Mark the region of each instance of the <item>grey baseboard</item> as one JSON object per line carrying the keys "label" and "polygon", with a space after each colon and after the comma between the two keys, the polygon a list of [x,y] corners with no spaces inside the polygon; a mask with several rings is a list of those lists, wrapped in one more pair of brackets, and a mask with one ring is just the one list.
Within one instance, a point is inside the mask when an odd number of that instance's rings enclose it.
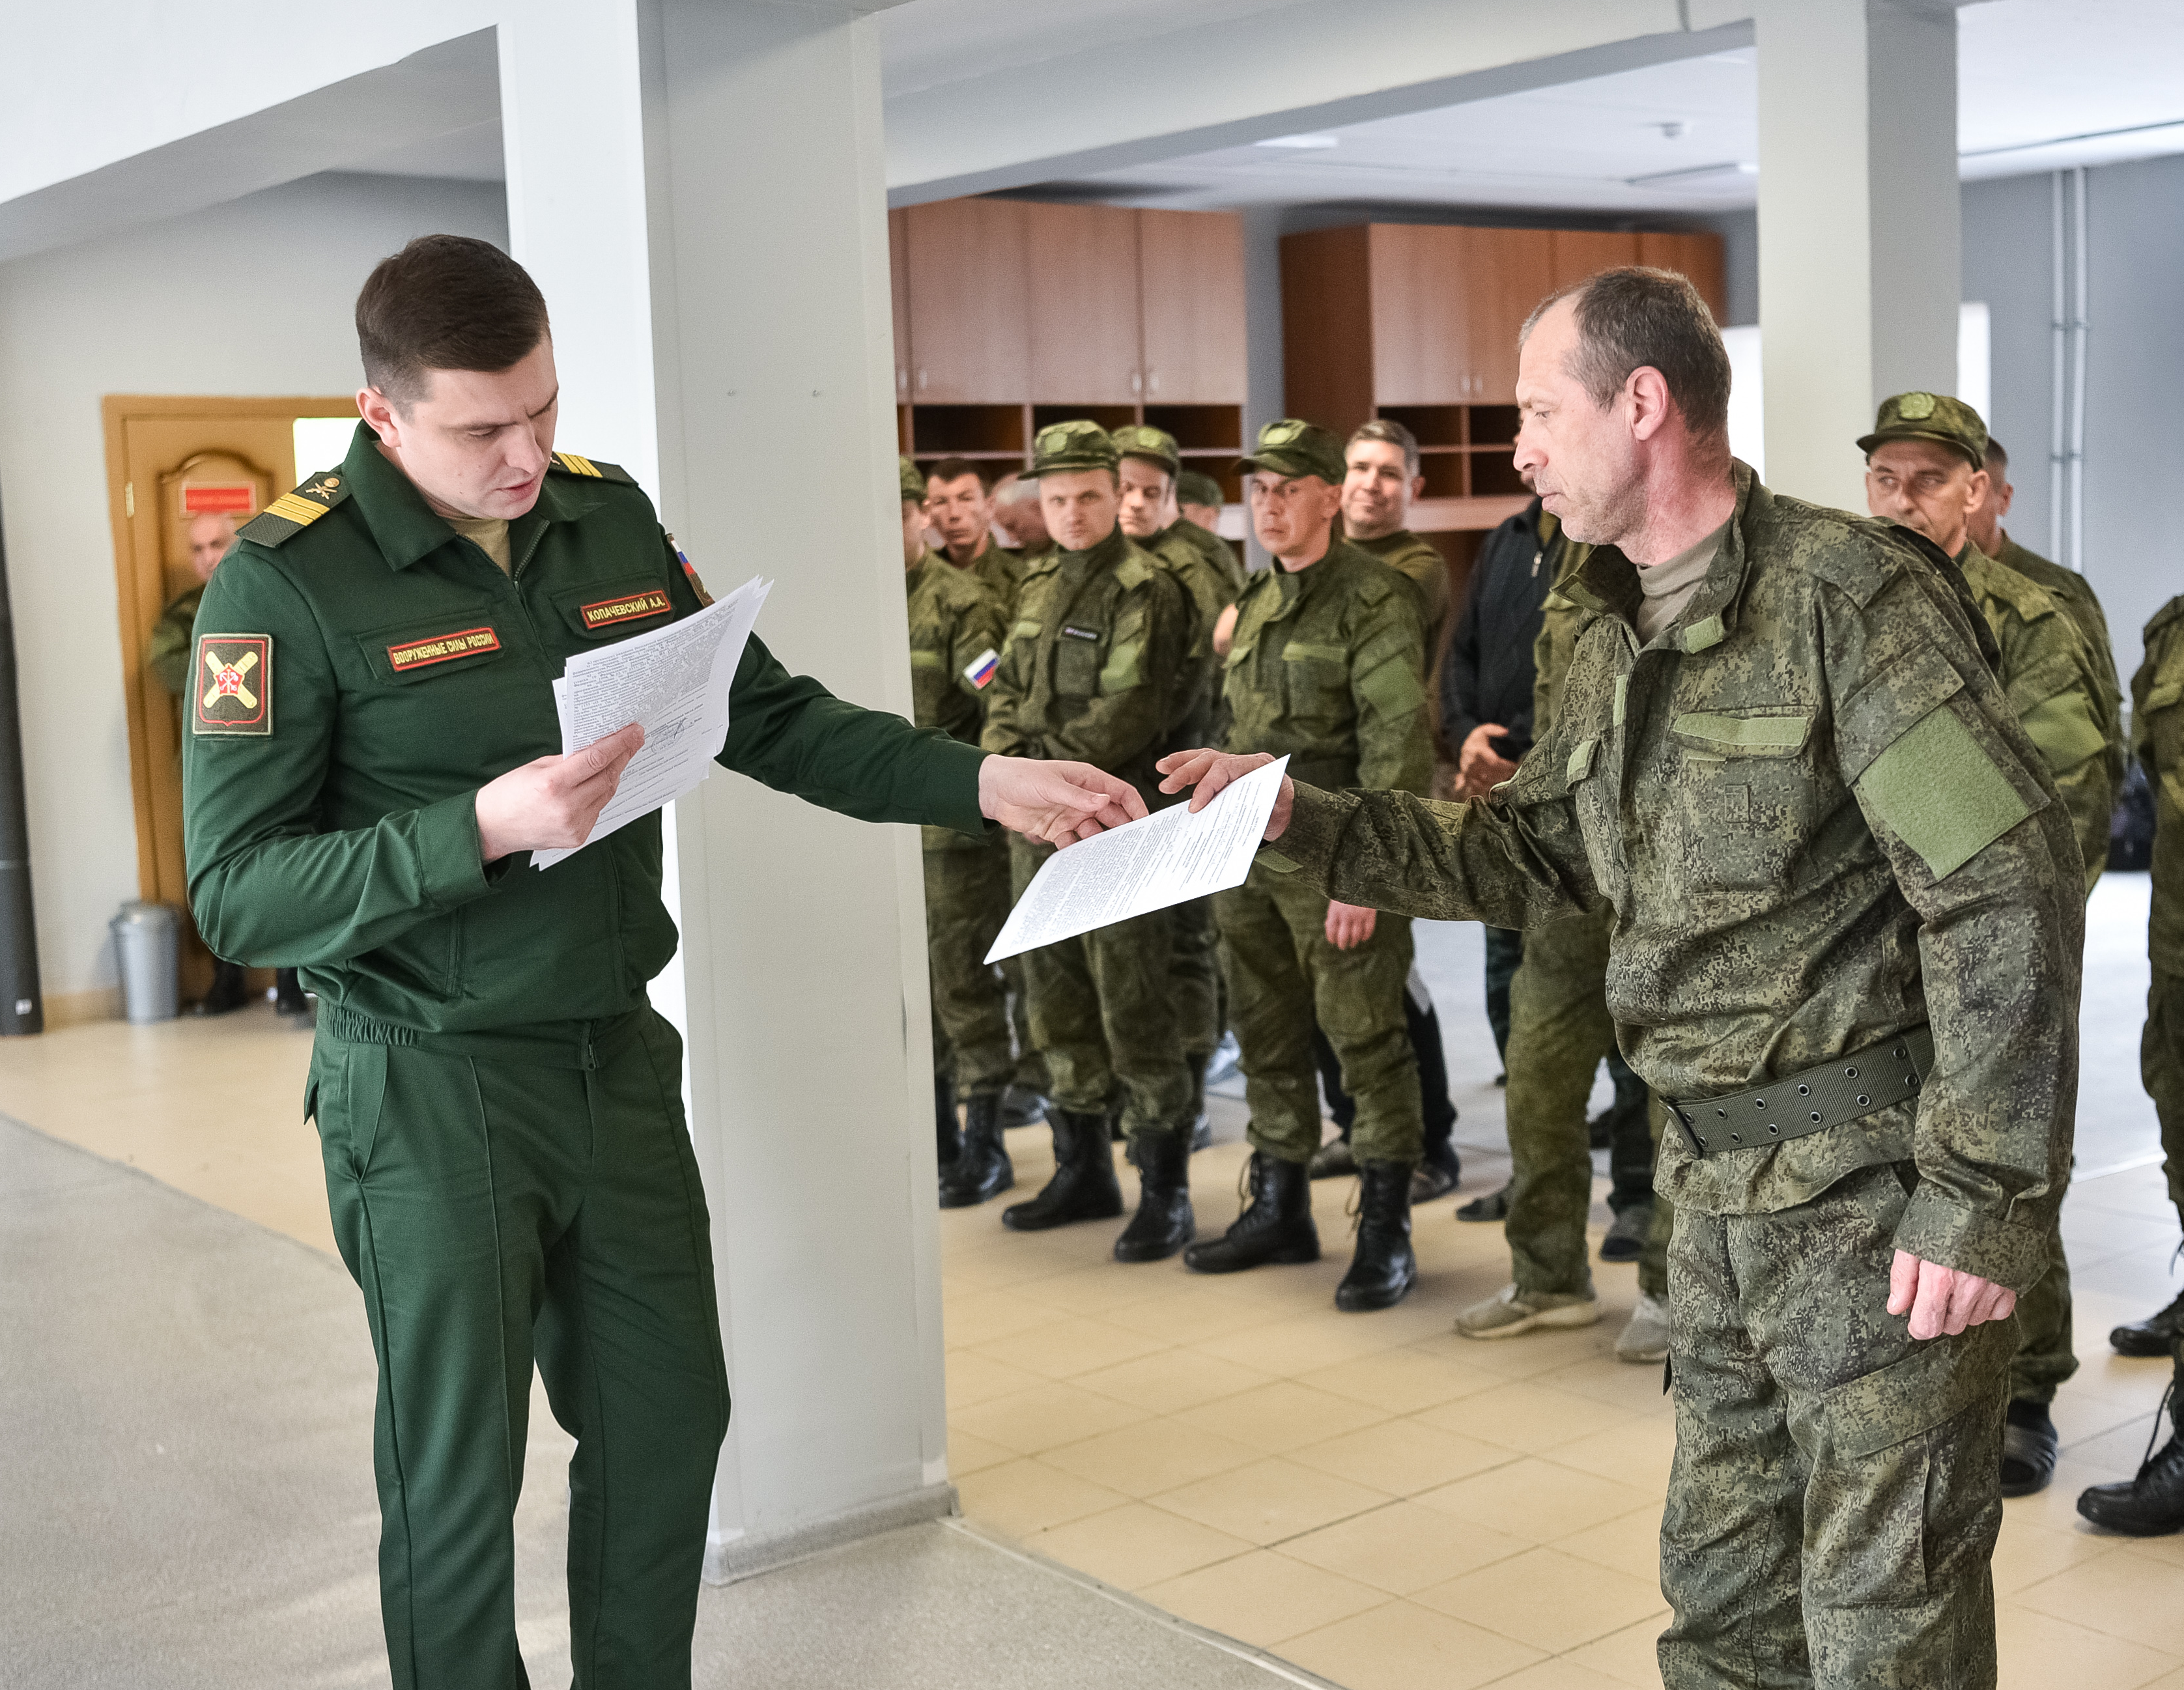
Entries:
{"label": "grey baseboard", "polygon": [[958,1512],[957,1493],[952,1483],[942,1482],[781,1531],[707,1543],[702,1576],[709,1585],[727,1585],[764,1573],[863,1537],[951,1515]]}

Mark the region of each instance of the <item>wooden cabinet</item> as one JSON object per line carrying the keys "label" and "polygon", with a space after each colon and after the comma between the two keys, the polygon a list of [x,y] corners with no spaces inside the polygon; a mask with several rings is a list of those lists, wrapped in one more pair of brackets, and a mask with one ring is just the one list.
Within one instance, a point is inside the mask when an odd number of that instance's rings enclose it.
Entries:
{"label": "wooden cabinet", "polygon": [[1635,263],[1678,271],[1689,278],[1707,303],[1719,324],[1726,315],[1724,250],[1719,236],[1702,233],[1639,233]]}
{"label": "wooden cabinet", "polygon": [[1514,404],[1519,331],[1531,312],[1552,289],[1552,232],[1516,230],[1469,230],[1469,259],[1463,285],[1470,298],[1472,402],[1498,406]]}
{"label": "wooden cabinet", "polygon": [[1627,231],[1555,231],[1549,233],[1552,251],[1551,291],[1558,290],[1580,281],[1602,270],[1637,263],[1636,236]]}
{"label": "wooden cabinet", "polygon": [[980,403],[1002,394],[1023,396],[1031,385],[1025,206],[1013,202],[968,198],[919,205],[905,213],[906,310],[910,328],[909,400],[912,404]]}
{"label": "wooden cabinet", "polygon": [[1138,403],[1144,386],[1139,295],[1138,214],[1133,210],[1102,206],[1022,204],[1028,262],[1030,396],[1034,404],[1131,405]]}
{"label": "wooden cabinet", "polygon": [[1379,403],[1401,405],[1426,403],[1468,391],[1471,380],[1468,296],[1457,280],[1463,275],[1468,254],[1466,229],[1432,225],[1384,225],[1370,226],[1368,247],[1369,309],[1373,330],[1373,387]]}
{"label": "wooden cabinet", "polygon": [[1141,209],[1138,218],[1138,292],[1140,306],[1145,404],[1243,405],[1247,364],[1241,220],[1234,216]]}
{"label": "wooden cabinet", "polygon": [[905,210],[891,210],[889,214],[889,252],[895,397],[898,405],[908,403],[911,396],[911,328],[909,311],[908,229],[910,214]]}

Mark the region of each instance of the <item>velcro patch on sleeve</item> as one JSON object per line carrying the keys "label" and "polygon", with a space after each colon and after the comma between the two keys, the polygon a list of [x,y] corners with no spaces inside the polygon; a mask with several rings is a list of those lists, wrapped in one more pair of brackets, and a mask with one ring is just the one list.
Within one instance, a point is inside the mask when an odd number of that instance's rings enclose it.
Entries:
{"label": "velcro patch on sleeve", "polygon": [[387,654],[391,669],[398,675],[438,664],[499,651],[502,648],[495,630],[488,625],[387,647]]}
{"label": "velcro patch on sleeve", "polygon": [[585,628],[589,632],[672,612],[672,603],[664,589],[653,588],[582,605],[578,611]]}
{"label": "velcro patch on sleeve", "polygon": [[1871,811],[1920,858],[1936,881],[1944,879],[2032,813],[2031,808],[1953,709],[1945,705],[1934,709],[1878,755],[1855,782],[1858,792]]}
{"label": "velcro patch on sleeve", "polygon": [[270,737],[272,731],[272,639],[269,634],[198,634],[190,692],[192,730],[194,736]]}
{"label": "velcro patch on sleeve", "polygon": [[1000,659],[998,652],[989,647],[964,670],[965,678],[977,689],[983,690],[991,682],[997,670]]}
{"label": "velcro patch on sleeve", "polygon": [[1368,704],[1384,715],[1392,717],[1406,715],[1424,706],[1425,699],[1423,686],[1407,658],[1398,658],[1382,664],[1356,681],[1357,694]]}

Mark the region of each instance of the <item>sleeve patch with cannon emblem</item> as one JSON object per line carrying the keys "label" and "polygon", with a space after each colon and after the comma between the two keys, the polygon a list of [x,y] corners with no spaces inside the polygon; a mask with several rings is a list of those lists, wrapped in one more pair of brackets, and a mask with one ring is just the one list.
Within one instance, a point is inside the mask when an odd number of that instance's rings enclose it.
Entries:
{"label": "sleeve patch with cannon emblem", "polygon": [[272,731],[271,637],[261,634],[208,634],[197,637],[190,692],[192,729],[195,736],[225,735],[270,737]]}
{"label": "sleeve patch with cannon emblem", "polygon": [[672,612],[672,603],[665,590],[655,588],[638,592],[586,604],[579,609],[586,631],[590,631]]}

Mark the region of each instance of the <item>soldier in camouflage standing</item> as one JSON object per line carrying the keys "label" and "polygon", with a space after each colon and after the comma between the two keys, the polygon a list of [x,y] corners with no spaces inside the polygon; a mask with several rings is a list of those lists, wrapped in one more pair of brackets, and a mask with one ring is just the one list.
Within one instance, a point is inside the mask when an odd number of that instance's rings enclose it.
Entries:
{"label": "soldier in camouflage standing", "polygon": [[[2156,822],[2152,862],[2148,945],[2151,979],[2141,1053],[2142,1084],[2157,1107],[2171,1199],[2184,1221],[2184,595],[2171,599],[2148,621],[2144,632],[2144,659],[2132,682],[2133,749],[2155,796]],[[2184,1333],[2178,1332],[2184,1298],[2145,1322],[2116,1330],[2111,1342],[2126,1354],[2161,1354],[2151,1347],[2165,1331],[2175,1370],[2161,1409],[2171,1414],[2175,1434],[2129,1483],[2092,1487],[2080,1496],[2078,1512],[2100,1526],[2135,1536],[2165,1535],[2184,1530]]]}
{"label": "soldier in camouflage standing", "polygon": [[949,457],[936,463],[926,472],[926,518],[942,536],[945,560],[956,568],[975,575],[1006,611],[1012,608],[1021,572],[1022,559],[996,544],[992,536],[994,511],[994,500],[978,466],[967,459]]}
{"label": "soldier in camouflage standing", "polygon": [[1345,447],[1341,509],[1345,536],[1350,543],[1396,569],[1411,582],[1417,598],[1429,664],[1436,660],[1450,609],[1448,566],[1439,550],[1406,527],[1411,502],[1424,490],[1416,438],[1401,422],[1377,418],[1358,427]]}
{"label": "soldier in camouflage standing", "polygon": [[[1658,1653],[1668,1690],[1788,1686],[1992,1686],[1997,1671],[1990,1558],[2001,1522],[2000,1442],[2015,1298],[2045,1271],[2071,1147],[2083,904],[2078,848],[2053,783],[1992,674],[1945,556],[1919,536],[1774,495],[1728,453],[1729,358],[1703,302],[1684,277],[1633,267],[1602,272],[1546,303],[1520,342],[1518,467],[1590,557],[1562,591],[1586,612],[1553,725],[1507,786],[1461,805],[1284,781],[1265,834],[1298,881],[1388,910],[1532,929],[1580,911],[1613,909],[1608,1002],[1632,1065],[1672,1109],[1657,1177],[1678,1205],[1669,1281],[1677,1443],[1663,1524],[1662,1586],[1675,1612]],[[1203,802],[1266,759],[1203,753],[1165,760],[1166,787]]]}
{"label": "soldier in camouflage standing", "polygon": [[[1413,952],[1408,921],[1360,902],[1334,901],[1302,878],[1257,864],[1242,886],[1216,895],[1216,911],[1251,1120],[1248,1203],[1224,1237],[1192,1247],[1185,1263],[1198,1272],[1232,1272],[1272,1262],[1311,1262],[1320,1254],[1306,1172],[1322,1133],[1312,1039],[1314,1015],[1334,1046],[1357,1111],[1352,1137],[1361,1182],[1360,1226],[1352,1265],[1337,1292],[1337,1307],[1353,1311],[1390,1307],[1407,1293],[1417,1275],[1410,1237],[1410,1185],[1424,1131],[1418,1082],[1403,1003]],[[1332,535],[1344,472],[1340,447],[1328,431],[1292,419],[1268,425],[1243,464],[1256,531],[1278,565],[1252,579],[1240,598],[1224,687],[1231,750],[1289,755],[1300,776],[1328,785],[1424,793],[1432,776],[1422,675],[1423,641],[1414,596],[1401,575]]]}
{"label": "soldier in camouflage standing", "polygon": [[[2031,579],[1986,557],[1968,536],[1969,519],[1989,495],[1985,425],[1973,408],[1951,397],[1915,392],[1892,397],[1880,406],[1875,431],[1858,442],[1868,456],[1867,491],[1871,513],[1920,532],[1954,559],[1999,648],[1997,679],[2070,810],[2089,892],[2103,866],[2120,765],[2111,755],[2107,705],[2096,664],[2062,603]],[[2029,1495],[2044,1487],[2053,1475],[2059,1442],[2048,1409],[2058,1387],[2075,1371],[2069,1267],[2059,1235],[2049,1270],[2020,1302],[2020,1345],[2013,1365],[2001,1483],[2003,1496]]]}
{"label": "soldier in camouflage standing", "polygon": [[[1014,1184],[1000,1120],[1000,1100],[1013,1068],[1011,1033],[1000,978],[985,959],[1010,909],[1009,864],[1002,837],[978,837],[928,826],[922,828],[942,1208],[967,1207],[982,1202]],[[967,744],[977,744],[1006,627],[1006,613],[976,574],[952,567],[923,542],[926,479],[906,457],[900,461],[911,679],[916,725],[939,729]],[[965,1112],[960,1140],[956,1126],[958,1101]]]}
{"label": "soldier in camouflage standing", "polygon": [[[1179,707],[1200,685],[1189,655],[1192,610],[1174,575],[1120,531],[1117,455],[1110,436],[1092,422],[1067,422],[1039,433],[1033,470],[1056,548],[1028,567],[989,703],[983,742],[988,750],[1024,758],[1083,759],[1150,792]],[[1194,1233],[1188,1182],[1192,1090],[1179,1023],[1172,1009],[1173,919],[1162,909],[1027,953],[1031,1034],[1049,1071],[1056,1173],[1036,1198],[1004,1211],[1003,1224],[1022,1231],[1118,1215],[1123,1207],[1110,1150],[1110,1116],[1118,1109],[1140,1177],[1139,1209],[1114,1245],[1118,1261],[1156,1261],[1182,1250]],[[1012,883],[1019,897],[1050,853],[1043,848],[1012,853]]]}

